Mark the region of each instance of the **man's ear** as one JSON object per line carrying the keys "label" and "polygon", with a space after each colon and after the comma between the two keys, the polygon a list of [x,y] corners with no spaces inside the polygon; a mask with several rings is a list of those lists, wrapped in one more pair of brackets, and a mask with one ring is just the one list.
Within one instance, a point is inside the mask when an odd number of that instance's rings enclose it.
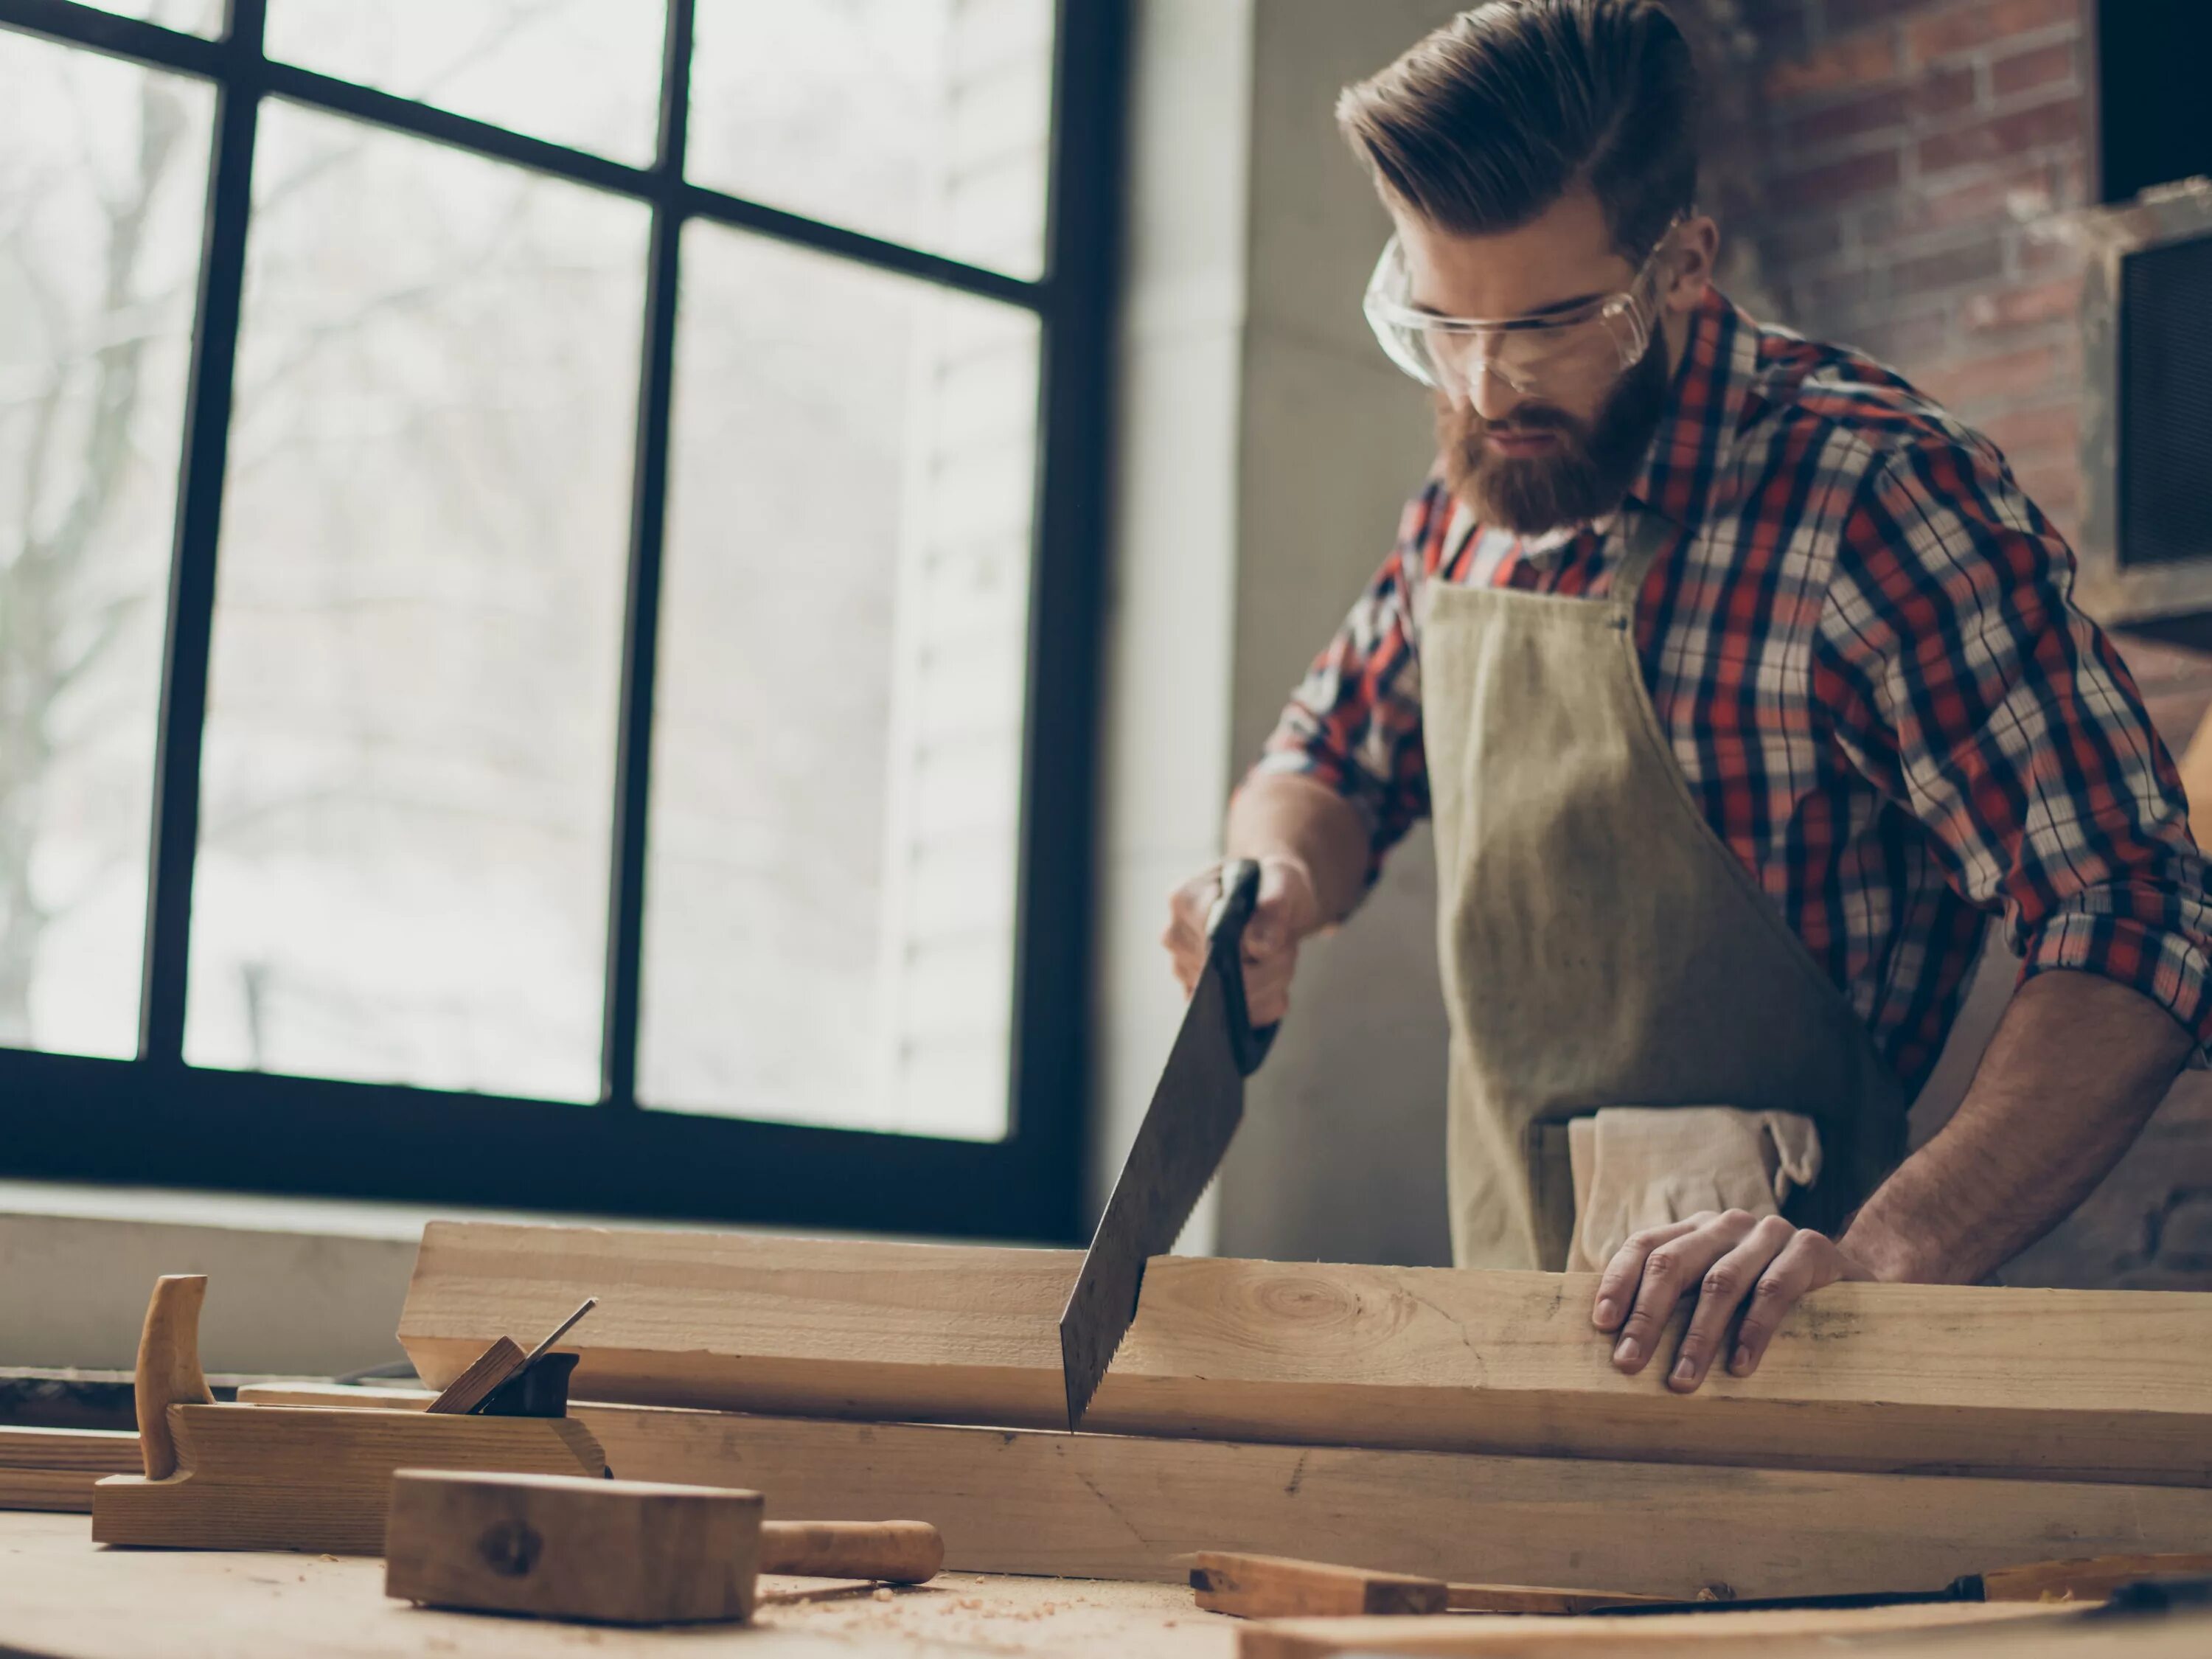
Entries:
{"label": "man's ear", "polygon": [[1667,277],[1662,283],[1659,299],[1662,311],[1674,314],[1685,314],[1696,309],[1711,287],[1716,266],[1719,234],[1717,222],[1708,216],[1698,215],[1685,220],[1674,231],[1673,249],[1666,259]]}

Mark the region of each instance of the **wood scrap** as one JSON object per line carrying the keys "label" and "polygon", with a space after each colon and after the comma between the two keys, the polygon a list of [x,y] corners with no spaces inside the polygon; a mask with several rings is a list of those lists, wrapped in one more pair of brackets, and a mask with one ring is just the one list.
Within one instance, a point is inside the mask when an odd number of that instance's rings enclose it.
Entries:
{"label": "wood scrap", "polygon": [[94,1483],[106,1474],[136,1472],[143,1466],[137,1433],[110,1431],[0,1426],[0,1508],[89,1512]]}
{"label": "wood scrap", "polygon": [[[2048,1557],[2191,1550],[2212,1537],[2212,1492],[2183,1488],[1552,1460],[837,1421],[582,1403],[574,1406],[620,1476],[760,1489],[773,1515],[885,1520],[920,1515],[942,1530],[951,1570],[1184,1583],[1192,1558],[1207,1549],[1335,1559],[1442,1579],[1521,1583],[1690,1599],[1718,1583],[1745,1597],[1936,1589],[1957,1577]],[[388,1409],[410,1395],[307,1385],[257,1385],[240,1389],[243,1401],[310,1403],[374,1393]]]}
{"label": "wood scrap", "polygon": [[214,1403],[199,1364],[197,1328],[207,1285],[204,1275],[165,1275],[156,1279],[143,1325],[134,1377],[135,1406],[143,1474],[148,1480],[158,1480],[173,1474],[178,1464],[166,1412],[171,1403]]}
{"label": "wood scrap", "polygon": [[2002,1626],[2008,1638],[2022,1628],[2076,1618],[2072,1611],[2023,1603],[1942,1603],[1876,1608],[1688,1613],[1635,1618],[1597,1616],[1558,1620],[1472,1615],[1441,1620],[1356,1618],[1301,1620],[1246,1625],[1238,1631],[1237,1659],[1334,1659],[1334,1656],[1425,1656],[1435,1659],[1635,1659],[1656,1652],[1765,1656],[1796,1650],[1792,1638],[1819,1644],[1819,1650],[1832,1651],[1834,1644],[1921,1632],[1954,1634],[1978,1626]]}
{"label": "wood scrap", "polygon": [[1993,1571],[1981,1575],[1984,1596],[1990,1601],[2069,1601],[2079,1602],[2101,1601],[2125,1584],[2162,1577],[2212,1575],[2212,1553],[2140,1553],[2044,1561]]}
{"label": "wood scrap", "polygon": [[1379,1615],[1433,1615],[1449,1612],[1556,1615],[1578,1615],[1639,1604],[1674,1605],[1669,1598],[1529,1586],[1447,1583],[1443,1580],[1273,1556],[1203,1550],[1191,1568],[1190,1581],[1199,1609],[1245,1619]]}
{"label": "wood scrap", "polygon": [[[1094,1431],[1215,1439],[2184,1486],[2212,1485],[2212,1407],[2195,1357],[2212,1349],[2212,1293],[2074,1291],[1850,1283],[1824,1288],[1792,1311],[1753,1377],[1713,1376],[1691,1396],[1668,1391],[1659,1364],[1632,1378],[1617,1372],[1588,1315],[1595,1281],[1586,1276],[1158,1258],[1148,1267],[1139,1314],[1085,1421]],[[578,1398],[856,1419],[1051,1427],[1065,1423],[1057,1315],[1080,1259],[1073,1252],[436,1222],[426,1228],[398,1335],[426,1380],[442,1386],[501,1331],[558,1317],[586,1289],[604,1294],[572,1384]]]}

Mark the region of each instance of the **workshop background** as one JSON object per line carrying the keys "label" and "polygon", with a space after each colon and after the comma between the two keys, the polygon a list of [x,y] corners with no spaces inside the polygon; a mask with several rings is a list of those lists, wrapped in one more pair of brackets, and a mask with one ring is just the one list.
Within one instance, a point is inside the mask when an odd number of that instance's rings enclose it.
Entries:
{"label": "workshop background", "polygon": [[[611,0],[0,2],[0,1364],[125,1364],[150,1272],[215,1271],[207,1342],[240,1370],[329,1371],[382,1358],[422,1217],[464,1210],[1069,1240],[1085,1226],[1145,1106],[1182,1008],[1158,942],[1168,889],[1215,854],[1222,805],[1301,670],[1378,562],[1429,453],[1425,398],[1376,350],[1358,307],[1386,222],[1330,118],[1334,94],[1458,9],[1443,0]],[[2181,0],[1675,0],[1711,89],[1708,204],[1723,222],[1728,288],[1759,313],[1875,351],[1990,432],[2040,503],[2105,561],[2127,423],[2111,395],[2117,322],[2093,252],[2148,188],[2212,236],[2212,125],[2175,86],[2209,12]],[[1188,1247],[1279,1258],[1443,1261],[1443,1025],[1433,962],[1433,861],[1419,830],[1350,926],[1311,946],[1288,1023]],[[2191,1073],[2113,1180],[2008,1279],[2070,1285],[2212,1285],[2212,1088]],[[2180,562],[2124,646],[2177,753],[2212,702],[2212,592]],[[1997,952],[1915,1121],[1924,1133],[1954,1103],[2010,983]],[[2179,422],[2181,443],[2212,473],[2212,425]]]}

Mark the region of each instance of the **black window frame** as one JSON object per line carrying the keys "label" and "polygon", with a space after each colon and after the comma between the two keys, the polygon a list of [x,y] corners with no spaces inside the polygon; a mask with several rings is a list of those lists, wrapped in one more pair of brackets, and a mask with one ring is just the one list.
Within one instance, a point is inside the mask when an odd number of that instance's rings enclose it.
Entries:
{"label": "black window frame", "polygon": [[[266,58],[265,0],[230,0],[220,39],[195,36],[61,0],[0,0],[0,26],[211,82],[216,100],[162,665],[138,1054],[125,1060],[0,1048],[0,1172],[14,1176],[1054,1242],[1079,1237],[1085,1136],[1099,635],[1109,441],[1109,334],[1118,238],[1126,0],[1057,0],[1045,271],[1026,281],[717,191],[684,179],[694,0],[669,0],[655,161],[635,167]],[[652,214],[619,707],[600,1098],[592,1105],[191,1066],[182,1055],[193,862],[221,514],[258,109],[271,96],[647,203]],[[635,1078],[652,720],[681,230],[697,217],[1027,308],[1041,319],[1040,435],[1031,576],[1007,1137],[988,1144],[641,1109]]]}

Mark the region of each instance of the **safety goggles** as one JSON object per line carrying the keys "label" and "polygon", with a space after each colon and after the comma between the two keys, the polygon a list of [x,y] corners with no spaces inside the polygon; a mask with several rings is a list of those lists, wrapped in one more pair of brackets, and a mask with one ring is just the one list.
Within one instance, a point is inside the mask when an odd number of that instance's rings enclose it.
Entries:
{"label": "safety goggles", "polygon": [[1668,228],[1626,290],[1595,299],[1568,311],[1500,319],[1480,319],[1442,316],[1410,306],[1411,272],[1397,236],[1387,243],[1366,290],[1363,310],[1384,351],[1407,374],[1456,400],[1469,398],[1484,374],[1492,377],[1523,398],[1618,373],[1637,362],[1648,349],[1657,312],[1656,276],[1662,257],[1670,248],[1679,218]]}

